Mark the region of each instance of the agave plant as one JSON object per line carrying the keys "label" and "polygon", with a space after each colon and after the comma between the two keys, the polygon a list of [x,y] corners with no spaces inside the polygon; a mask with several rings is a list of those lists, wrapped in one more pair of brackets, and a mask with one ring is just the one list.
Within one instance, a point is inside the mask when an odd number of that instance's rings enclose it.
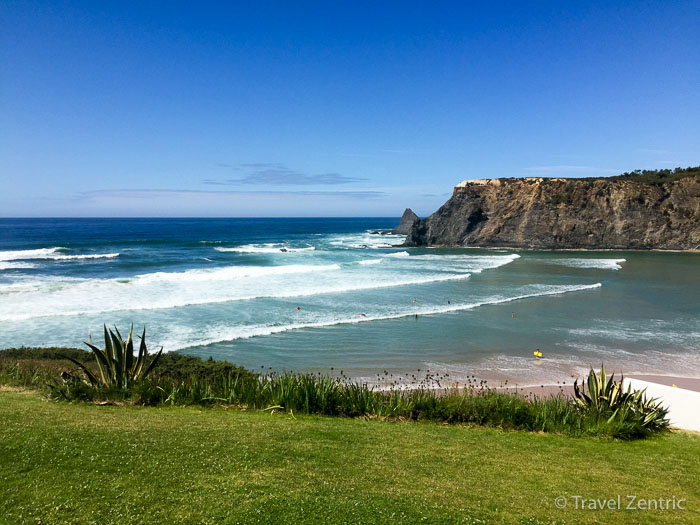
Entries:
{"label": "agave plant", "polygon": [[[647,398],[645,389],[634,392],[630,384],[625,392],[623,388],[623,376],[621,375],[619,382],[614,380],[614,373],[606,380],[606,373],[603,363],[599,375],[591,368],[586,384],[582,382],[579,388],[578,379],[574,381],[574,393],[577,404],[584,409],[592,409],[600,413],[610,414],[609,421],[619,418],[624,420],[635,419],[647,430],[659,430],[667,428],[669,424],[667,417],[668,409],[664,408],[657,398]],[[584,391],[587,382],[588,394]]]}
{"label": "agave plant", "polygon": [[94,345],[91,338],[85,343],[93,352],[97,361],[99,372],[99,379],[87,368],[80,362],[68,356],[63,356],[76,364],[82,369],[92,387],[113,387],[127,389],[136,382],[146,377],[154,367],[162,353],[162,347],[147,367],[146,363],[149,355],[146,344],[146,332],[144,327],[137,357],[134,356],[133,325],[131,326],[127,340],[124,341],[118,329],[108,330],[105,324],[104,331],[105,348],[101,349]]}

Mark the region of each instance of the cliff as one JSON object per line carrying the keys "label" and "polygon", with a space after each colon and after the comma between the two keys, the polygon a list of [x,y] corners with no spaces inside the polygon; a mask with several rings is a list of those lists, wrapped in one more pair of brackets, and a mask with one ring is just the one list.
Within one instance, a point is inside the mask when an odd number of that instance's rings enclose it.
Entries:
{"label": "cliff", "polygon": [[468,180],[457,185],[451,198],[439,209],[427,218],[415,221],[407,235],[405,246],[451,246],[514,247],[536,249],[654,249],[680,250],[700,249],[700,175],[693,175],[655,179],[651,182],[633,174],[611,178],[575,179],[533,178]]}

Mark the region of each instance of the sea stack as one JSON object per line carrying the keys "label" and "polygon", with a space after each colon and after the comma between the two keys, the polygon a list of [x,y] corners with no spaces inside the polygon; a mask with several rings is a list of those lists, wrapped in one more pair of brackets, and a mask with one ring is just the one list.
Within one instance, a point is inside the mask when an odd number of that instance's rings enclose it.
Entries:
{"label": "sea stack", "polygon": [[427,218],[415,221],[407,235],[405,246],[504,247],[535,249],[631,249],[700,250],[700,174],[698,167],[670,172],[636,172],[608,178],[517,178],[466,180],[455,187],[452,197],[439,209]]}
{"label": "sea stack", "polygon": [[391,230],[391,234],[403,235],[407,235],[416,221],[421,219],[409,208],[406,208],[401,218],[400,222],[398,226]]}

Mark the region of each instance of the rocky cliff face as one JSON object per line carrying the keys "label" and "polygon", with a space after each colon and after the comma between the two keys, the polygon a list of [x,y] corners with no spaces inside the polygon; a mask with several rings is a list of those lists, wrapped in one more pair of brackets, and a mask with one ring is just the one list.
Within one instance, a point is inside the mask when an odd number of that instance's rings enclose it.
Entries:
{"label": "rocky cliff face", "polygon": [[616,179],[554,179],[536,178],[514,179],[491,179],[464,181],[454,188],[453,196],[431,216],[414,222],[407,236],[405,246],[450,246],[515,247],[537,249],[660,249],[677,250],[700,249],[700,176],[692,176],[661,184]]}

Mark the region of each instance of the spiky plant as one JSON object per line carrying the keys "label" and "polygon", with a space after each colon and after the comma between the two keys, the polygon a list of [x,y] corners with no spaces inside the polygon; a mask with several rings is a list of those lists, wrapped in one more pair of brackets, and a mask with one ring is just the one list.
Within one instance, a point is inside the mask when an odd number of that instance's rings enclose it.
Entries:
{"label": "spiky plant", "polygon": [[[578,379],[574,381],[574,394],[576,402],[581,409],[590,409],[602,414],[609,415],[608,421],[611,422],[616,419],[623,420],[634,420],[647,430],[662,430],[668,428],[669,422],[667,418],[668,409],[664,408],[657,398],[647,398],[645,389],[634,392],[630,384],[625,392],[623,388],[623,378],[621,374],[619,382],[614,380],[614,373],[606,380],[606,371],[603,363],[599,375],[591,368],[586,382],[582,382],[579,388]],[[588,388],[588,395],[584,390],[587,382]]]}
{"label": "spiky plant", "polygon": [[144,327],[139,348],[138,355],[134,357],[133,328],[132,324],[126,341],[124,341],[118,329],[108,330],[104,324],[104,332],[105,348],[101,349],[94,345],[91,338],[85,343],[93,352],[97,361],[99,372],[99,380],[90,370],[77,360],[67,356],[62,356],[80,367],[87,378],[91,386],[126,389],[147,376],[154,367],[162,353],[163,349],[158,352],[147,367],[146,364],[149,356],[146,344],[146,331]]}

